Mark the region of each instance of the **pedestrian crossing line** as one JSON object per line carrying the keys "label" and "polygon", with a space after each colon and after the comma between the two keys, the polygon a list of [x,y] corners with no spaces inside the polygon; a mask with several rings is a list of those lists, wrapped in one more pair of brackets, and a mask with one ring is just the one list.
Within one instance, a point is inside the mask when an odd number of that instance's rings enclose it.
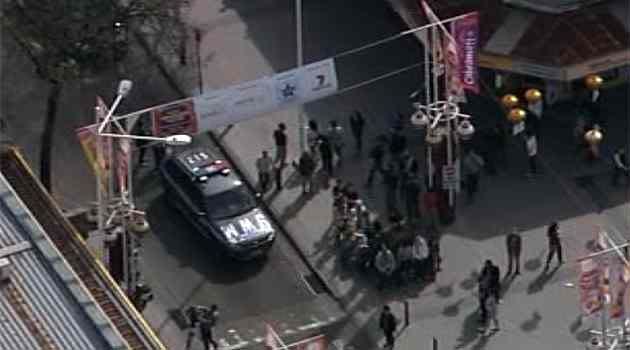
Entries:
{"label": "pedestrian crossing line", "polygon": [[[262,343],[265,339],[265,337],[259,333],[263,330],[252,328],[244,330],[239,330],[231,328],[227,330],[228,336],[218,339],[218,343],[221,345],[221,349],[230,350],[236,350],[243,349],[249,345]],[[306,331],[323,327],[332,323],[333,323],[339,319],[336,317],[332,316],[325,320],[321,320],[315,317],[311,317],[312,322],[296,327],[291,327],[288,323],[284,322],[278,325],[279,333],[285,336],[294,335]],[[246,334],[248,336],[242,336]]]}

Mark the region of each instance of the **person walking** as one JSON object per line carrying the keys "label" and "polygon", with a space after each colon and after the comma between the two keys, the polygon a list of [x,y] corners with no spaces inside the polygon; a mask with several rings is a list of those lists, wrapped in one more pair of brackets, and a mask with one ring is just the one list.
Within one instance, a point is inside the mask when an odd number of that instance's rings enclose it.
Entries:
{"label": "person walking", "polygon": [[487,276],[488,280],[488,286],[487,284],[489,294],[493,296],[500,302],[500,291],[501,287],[500,278],[500,270],[498,266],[494,265],[491,260],[486,260],[481,274]]}
{"label": "person walking", "polygon": [[314,120],[309,120],[307,130],[306,132],[307,144],[311,153],[311,155],[317,164],[318,152],[318,148],[319,138],[320,134],[317,122]]}
{"label": "person walking", "polygon": [[393,160],[398,160],[404,154],[407,149],[407,138],[403,134],[402,130],[402,126],[396,126],[393,128],[392,133],[390,140],[389,149]]}
{"label": "person walking", "polygon": [[[484,334],[489,335],[491,331],[499,331],[498,312],[498,308],[499,300],[493,295],[489,295],[485,301],[485,307],[487,315],[487,325]],[[490,327],[491,322],[493,325],[492,330]]]}
{"label": "person walking", "polygon": [[526,149],[528,157],[529,173],[526,175],[531,176],[537,174],[537,139],[536,135],[532,130],[528,130],[525,137]]}
{"label": "person walking", "polygon": [[388,165],[384,178],[384,183],[386,187],[386,206],[389,213],[391,213],[397,209],[396,203],[397,201],[397,190],[399,182],[399,168],[397,163],[392,161]]}
{"label": "person walking", "polygon": [[262,151],[261,157],[256,160],[256,166],[258,173],[258,177],[260,189],[263,194],[268,190],[270,181],[274,168],[273,159],[269,156],[268,151]]}
{"label": "person walking", "polygon": [[301,177],[302,187],[302,193],[305,194],[311,192],[313,188],[313,176],[315,168],[315,163],[309,151],[304,151],[301,156],[297,165],[298,171]]}
{"label": "person walking", "polygon": [[393,349],[395,342],[395,336],[394,336],[397,326],[397,322],[396,318],[391,311],[391,308],[386,304],[383,308],[379,318],[379,327],[383,332],[386,339],[385,348]]}
{"label": "person walking", "polygon": [[213,304],[208,311],[203,313],[199,318],[199,325],[201,337],[202,342],[205,350],[209,350],[210,349],[209,345],[211,344],[213,350],[218,350],[218,343],[214,340],[212,331],[216,324],[218,319],[218,306]]}
{"label": "person walking", "polygon": [[338,164],[341,164],[343,160],[343,150],[344,146],[343,135],[343,128],[338,125],[337,121],[333,120],[329,122],[328,138],[332,147],[334,154],[337,159]]}
{"label": "person walking", "polygon": [[559,226],[557,222],[554,222],[549,225],[547,232],[548,242],[548,247],[549,251],[545,267],[545,271],[549,269],[550,263],[554,256],[557,256],[558,262],[558,266],[563,264],[562,249],[560,238]]}
{"label": "person walking", "polygon": [[508,257],[508,268],[507,275],[509,276],[512,272],[513,267],[515,267],[515,276],[520,275],[520,258],[522,247],[522,238],[519,233],[518,229],[514,228],[512,232],[506,236],[506,241]]}
{"label": "person walking", "polygon": [[465,177],[466,188],[468,196],[468,200],[472,203],[474,196],[478,190],[478,186],[481,169],[482,171],[484,164],[484,160],[471,149],[469,149],[464,156],[462,163],[463,169],[463,173]]}
{"label": "person walking", "polygon": [[360,153],[362,151],[363,141],[363,133],[365,125],[365,120],[361,112],[357,110],[355,110],[350,117],[350,126],[355,142],[355,148],[357,153]]}
{"label": "person walking", "polygon": [[376,255],[374,265],[379,275],[377,287],[380,291],[390,282],[392,275],[396,268],[396,261],[393,252],[389,249],[385,243],[383,243],[380,248]]}
{"label": "person walking", "polygon": [[624,176],[626,180],[630,178],[630,170],[624,148],[620,148],[615,151],[613,158],[613,167],[612,182],[611,182],[613,186],[617,186],[619,181],[619,177]]}
{"label": "person walking", "polygon": [[329,177],[333,175],[333,154],[332,147],[329,140],[327,136],[321,135],[319,137],[319,151],[322,161],[322,167]]}
{"label": "person walking", "polygon": [[383,178],[385,175],[384,165],[383,162],[385,154],[385,143],[382,138],[379,138],[376,145],[371,149],[368,156],[371,161],[368,177],[366,183],[366,187],[371,186],[374,178],[375,173],[379,173]]}
{"label": "person walking", "polygon": [[184,312],[188,322],[188,332],[186,341],[185,350],[190,350],[196,332],[195,331],[199,323],[199,319],[201,315],[205,312],[209,311],[209,308],[199,305],[190,305]]}
{"label": "person walking", "polygon": [[406,181],[402,187],[403,192],[405,200],[405,205],[406,211],[407,221],[411,226],[416,222],[421,215],[420,211],[421,189],[421,180],[420,180],[416,169],[412,169],[409,176]]}
{"label": "person walking", "polygon": [[273,134],[274,143],[276,148],[276,159],[275,157],[276,166],[282,168],[286,165],[287,149],[287,144],[286,125],[283,123],[279,123],[277,128]]}
{"label": "person walking", "polygon": [[[479,322],[480,326],[486,325],[487,318],[487,314],[486,301],[490,294],[490,283],[491,285],[489,272],[484,268],[478,278],[478,298],[480,315]],[[483,329],[482,326],[478,329]]]}

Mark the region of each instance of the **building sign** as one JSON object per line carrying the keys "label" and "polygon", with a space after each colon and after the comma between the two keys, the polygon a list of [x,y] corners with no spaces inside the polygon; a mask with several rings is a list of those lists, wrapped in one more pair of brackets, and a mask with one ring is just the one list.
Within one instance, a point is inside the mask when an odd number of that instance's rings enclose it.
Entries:
{"label": "building sign", "polygon": [[198,133],[198,122],[192,100],[188,99],[188,100],[163,107],[156,108],[151,111],[153,126],[153,135],[157,137],[163,137],[171,135],[182,134],[193,135]]}
{"label": "building sign", "polygon": [[458,69],[459,78],[462,85],[463,89],[479,94],[479,75],[478,71],[479,61],[478,55],[479,41],[479,17],[478,12],[472,12],[463,18],[452,22],[452,29],[457,48],[458,60],[459,64]]}

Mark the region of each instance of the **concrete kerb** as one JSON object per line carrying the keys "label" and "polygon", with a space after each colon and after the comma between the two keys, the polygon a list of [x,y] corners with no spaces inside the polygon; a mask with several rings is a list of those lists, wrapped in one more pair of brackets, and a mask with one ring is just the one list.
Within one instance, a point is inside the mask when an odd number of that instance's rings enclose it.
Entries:
{"label": "concrete kerb", "polygon": [[[277,226],[280,227],[282,232],[287,238],[292,247],[296,250],[300,258],[305,262],[307,267],[313,274],[329,295],[345,310],[343,303],[336,290],[324,277],[322,273],[315,268],[304,252],[286,228],[278,219],[279,214],[269,205],[262,200],[263,208],[272,219]],[[188,95],[173,76],[162,59],[152,51],[146,37],[140,31],[134,31],[134,34],[149,58],[153,61],[172,89],[182,98],[188,97]],[[223,143],[214,131],[209,131],[208,136],[217,146],[229,162],[235,166],[235,170],[239,176],[244,179],[246,184],[249,189],[255,192],[254,181],[246,174],[241,171],[242,167],[242,163],[232,150]]]}

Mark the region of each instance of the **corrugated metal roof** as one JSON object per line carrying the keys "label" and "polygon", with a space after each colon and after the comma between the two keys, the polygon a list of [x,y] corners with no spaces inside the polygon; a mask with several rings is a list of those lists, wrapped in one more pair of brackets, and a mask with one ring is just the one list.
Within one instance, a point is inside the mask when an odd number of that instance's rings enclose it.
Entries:
{"label": "corrugated metal roof", "polygon": [[124,342],[120,335],[111,331],[113,327],[104,313],[99,309],[91,296],[82,288],[75,288],[80,283],[78,277],[69,267],[61,255],[43,232],[40,227],[11,189],[4,176],[0,175],[0,249],[26,241],[31,243],[31,248],[8,256],[10,263],[10,279],[0,286],[0,349],[15,350],[51,349],[74,350],[109,349],[121,346]]}

